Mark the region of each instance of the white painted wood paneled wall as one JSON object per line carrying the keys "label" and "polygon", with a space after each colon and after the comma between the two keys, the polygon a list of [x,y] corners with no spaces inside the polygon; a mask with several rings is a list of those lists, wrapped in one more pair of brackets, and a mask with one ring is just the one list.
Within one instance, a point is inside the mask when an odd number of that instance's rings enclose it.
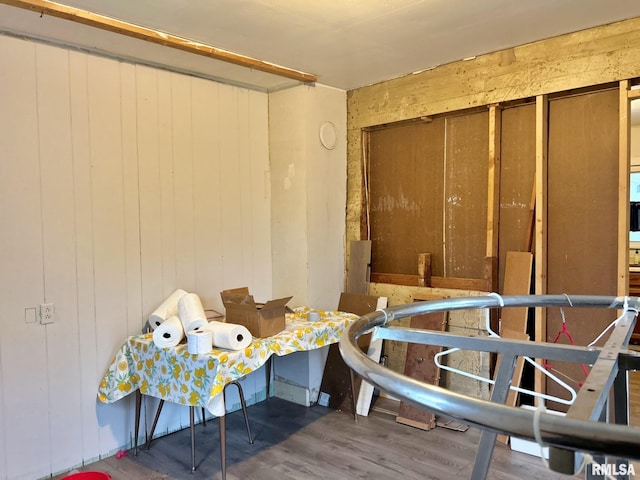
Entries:
{"label": "white painted wood paneled wall", "polygon": [[[248,285],[259,300],[271,297],[270,199],[267,182],[269,166],[267,94],[6,36],[0,38],[0,269],[0,479],[35,479],[108,455],[130,442],[133,425],[132,397],[109,405],[100,404],[96,395],[99,382],[111,358],[127,336],[139,332],[149,313],[177,287],[200,294],[205,307],[223,311],[219,296],[221,289]],[[55,303],[55,324],[25,323],[25,311],[43,303]]]}

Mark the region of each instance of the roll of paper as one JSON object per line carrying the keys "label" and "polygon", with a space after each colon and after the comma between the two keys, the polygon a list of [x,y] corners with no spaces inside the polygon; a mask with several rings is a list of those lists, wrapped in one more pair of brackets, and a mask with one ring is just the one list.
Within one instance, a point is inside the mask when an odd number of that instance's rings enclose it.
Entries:
{"label": "roll of paper", "polygon": [[253,339],[251,334],[247,328],[241,325],[222,322],[212,321],[203,326],[202,328],[211,332],[212,334],[212,343],[214,347],[233,350],[243,350],[251,344]]}
{"label": "roll of paper", "polygon": [[160,348],[176,347],[182,340],[184,336],[184,331],[182,323],[177,316],[171,316],[161,323],[153,332],[153,340],[155,345]]}
{"label": "roll of paper", "polygon": [[187,333],[187,349],[190,354],[202,354],[210,352],[212,349],[212,339],[213,337],[212,332],[204,329],[197,330],[192,330]]}
{"label": "roll of paper", "polygon": [[187,332],[200,329],[207,324],[207,320],[205,312],[199,297],[197,294],[189,293],[180,298],[178,302],[178,311],[179,317],[182,322],[184,331]]}
{"label": "roll of paper", "polygon": [[181,297],[187,294],[187,292],[178,288],[159,306],[156,309],[149,317],[149,325],[154,330],[167,319],[172,316],[178,316],[178,303]]}

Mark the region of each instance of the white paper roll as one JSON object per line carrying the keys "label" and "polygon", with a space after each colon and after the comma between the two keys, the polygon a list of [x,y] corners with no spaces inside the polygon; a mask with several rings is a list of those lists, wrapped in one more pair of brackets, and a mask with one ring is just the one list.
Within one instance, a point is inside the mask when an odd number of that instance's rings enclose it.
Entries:
{"label": "white paper roll", "polygon": [[167,319],[172,316],[178,316],[178,303],[181,297],[187,294],[187,292],[178,288],[159,306],[156,309],[149,317],[149,325],[154,330]]}
{"label": "white paper roll", "polygon": [[161,323],[153,332],[153,340],[155,345],[160,348],[176,347],[182,340],[184,336],[184,331],[182,323],[177,316],[171,316]]}
{"label": "white paper roll", "polygon": [[207,324],[207,320],[205,312],[199,297],[197,294],[189,293],[180,298],[178,302],[178,309],[179,317],[183,325],[184,331],[186,332],[199,329]]}
{"label": "white paper roll", "polygon": [[213,337],[212,332],[204,329],[197,330],[192,330],[187,333],[187,349],[190,354],[202,354],[210,352],[212,349],[212,339]]}
{"label": "white paper roll", "polygon": [[250,345],[253,339],[251,334],[247,328],[241,325],[222,322],[212,321],[203,326],[202,328],[211,332],[212,334],[212,343],[214,347],[233,350],[242,350]]}

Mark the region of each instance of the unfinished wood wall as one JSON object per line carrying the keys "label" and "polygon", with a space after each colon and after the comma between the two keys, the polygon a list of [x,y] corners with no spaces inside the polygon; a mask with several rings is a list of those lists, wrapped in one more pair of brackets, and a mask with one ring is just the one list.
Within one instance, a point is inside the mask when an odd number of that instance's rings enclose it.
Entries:
{"label": "unfinished wood wall", "polygon": [[[618,89],[554,99],[549,102],[549,130],[547,208],[548,213],[547,258],[547,292],[558,294],[617,295],[616,269],[618,230],[617,204],[618,200]],[[588,345],[616,316],[616,312],[603,309],[565,309],[566,324],[577,345]],[[579,364],[558,362],[552,366],[565,375],[564,379],[576,390],[585,377]],[[563,325],[559,309],[547,309],[546,340],[552,342]],[[552,380],[546,380],[548,393],[568,399],[565,391]],[[568,344],[568,338],[564,335],[557,340]],[[550,404],[551,408],[560,409],[560,405]]]}
{"label": "unfinished wood wall", "polygon": [[499,207],[500,228],[498,241],[499,245],[499,291],[503,292],[506,251],[527,251],[533,238],[533,223],[532,198],[535,198],[535,164],[536,146],[535,125],[536,113],[534,104],[530,103],[503,109],[501,113],[501,147]]}
{"label": "unfinished wood wall", "polygon": [[369,151],[367,170],[369,179],[370,198],[376,200],[368,206],[371,229],[375,236],[371,240],[376,249],[372,253],[372,272],[384,273],[417,274],[417,257],[419,253],[432,252],[432,271],[434,275],[444,275],[443,238],[443,200],[445,120],[441,118],[430,122],[420,122],[377,129],[368,133]]}
{"label": "unfinished wood wall", "polygon": [[[504,118],[502,146],[506,163],[500,168],[514,170],[513,178],[519,178],[515,185],[505,185],[513,193],[510,198],[500,195],[500,216],[517,226],[507,234],[501,230],[499,241],[516,246],[521,242],[522,223],[530,213],[534,170],[544,181],[537,181],[538,198],[542,198],[540,192],[546,192],[547,171],[533,169],[546,161],[546,134],[541,128],[547,126],[545,95],[640,77],[640,39],[636,33],[640,28],[640,18],[617,23],[485,55],[466,61],[457,62],[349,92],[348,97],[348,193],[347,234],[349,240],[361,239],[363,211],[362,141],[362,129],[434,115],[497,104],[503,109]],[[609,158],[600,165],[619,180],[612,190],[616,198],[612,200],[608,195],[601,200],[608,205],[616,227],[608,231],[610,244],[616,245],[614,256],[607,250],[602,261],[609,266],[603,273],[604,281],[609,283],[613,276],[614,290],[624,294],[625,265],[618,247],[624,244],[624,227],[619,231],[624,222],[624,197],[627,193],[623,184],[625,159],[616,152],[611,152],[613,163]],[[536,277],[545,284],[540,291],[548,291],[546,266],[547,260],[546,225],[546,211],[537,220],[537,257],[545,266],[537,266]],[[510,112],[510,101],[527,101],[536,97],[540,100],[537,106],[523,106],[523,112]],[[517,205],[514,218],[509,218],[509,204]],[[396,286],[390,288],[405,291],[406,287]],[[617,159],[623,168],[618,172]],[[550,167],[549,178],[555,174]],[[509,119],[510,115],[523,117]],[[613,136],[618,134],[613,127]]]}
{"label": "unfinished wood wall", "polygon": [[[177,287],[198,293],[207,307],[222,308],[219,291],[246,284],[262,299],[271,293],[270,206],[264,187],[264,172],[268,170],[267,94],[0,35],[0,220],[4,230],[0,238],[0,327],[0,478],[33,480],[76,466],[129,446],[133,424],[133,405],[128,399],[106,406],[97,400],[98,383],[117,349],[128,335],[139,333],[148,314]],[[26,322],[25,310],[46,302],[55,304],[56,322],[45,326]],[[171,406],[159,431],[188,425],[188,408]]]}

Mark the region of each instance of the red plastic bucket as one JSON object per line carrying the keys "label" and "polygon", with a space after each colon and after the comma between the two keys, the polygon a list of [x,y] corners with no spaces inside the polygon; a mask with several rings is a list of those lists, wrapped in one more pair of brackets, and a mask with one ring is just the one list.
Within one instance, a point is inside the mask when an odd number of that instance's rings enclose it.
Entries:
{"label": "red plastic bucket", "polygon": [[107,473],[96,471],[88,471],[87,472],[83,472],[75,473],[64,477],[60,480],[110,480],[111,476]]}

